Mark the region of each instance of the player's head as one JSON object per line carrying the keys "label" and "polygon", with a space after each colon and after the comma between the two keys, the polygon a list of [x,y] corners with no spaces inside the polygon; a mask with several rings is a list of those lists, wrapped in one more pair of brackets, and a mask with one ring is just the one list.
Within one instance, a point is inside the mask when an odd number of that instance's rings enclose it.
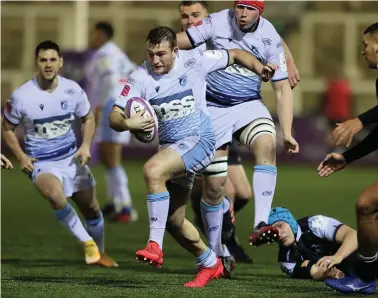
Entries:
{"label": "player's head", "polygon": [[365,30],[363,38],[363,44],[364,48],[362,52],[362,54],[365,58],[370,68],[378,68],[378,22],[376,23],[371,25]]}
{"label": "player's head", "polygon": [[278,238],[280,245],[285,246],[290,246],[294,244],[298,230],[298,224],[294,217],[288,209],[281,207],[272,208],[269,215],[268,224],[273,226],[277,228],[279,232]]}
{"label": "player's head", "polygon": [[95,48],[95,49],[100,47],[107,42],[113,38],[114,34],[114,29],[111,23],[103,21],[97,23],[96,24],[90,33],[90,37],[89,44],[91,48]]}
{"label": "player's head", "polygon": [[151,67],[153,71],[157,74],[165,74],[169,72],[173,65],[178,51],[176,34],[171,28],[163,26],[159,26],[151,30],[148,35],[146,39],[147,60]]}
{"label": "player's head", "polygon": [[184,31],[191,27],[195,24],[201,21],[208,16],[207,6],[206,1],[182,1],[179,6],[180,16],[181,26]]}
{"label": "player's head", "polygon": [[61,54],[59,46],[54,42],[49,40],[39,43],[35,50],[36,64],[40,76],[46,80],[54,80],[63,64],[63,60]]}
{"label": "player's head", "polygon": [[242,30],[247,30],[251,28],[256,22],[258,20],[264,9],[264,0],[260,1],[235,1],[234,4],[235,15],[238,27]]}

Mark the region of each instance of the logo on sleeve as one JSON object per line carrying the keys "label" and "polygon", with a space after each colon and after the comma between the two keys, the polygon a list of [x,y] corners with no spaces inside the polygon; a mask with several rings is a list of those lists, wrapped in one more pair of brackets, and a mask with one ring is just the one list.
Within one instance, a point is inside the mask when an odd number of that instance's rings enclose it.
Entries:
{"label": "logo on sleeve", "polygon": [[72,95],[76,93],[77,92],[73,89],[67,89],[63,92],[69,95]]}
{"label": "logo on sleeve", "polygon": [[266,45],[270,46],[272,42],[272,40],[268,38],[262,38],[262,42]]}
{"label": "logo on sleeve", "polygon": [[181,86],[185,86],[187,83],[187,76],[185,75],[179,78],[179,82]]}
{"label": "logo on sleeve", "polygon": [[193,58],[189,60],[184,64],[185,69],[186,68],[188,68],[194,65],[196,61],[197,60]]}
{"label": "logo on sleeve", "polygon": [[125,85],[121,93],[122,94],[120,95],[125,97],[129,94],[130,90],[131,89],[129,85]]}

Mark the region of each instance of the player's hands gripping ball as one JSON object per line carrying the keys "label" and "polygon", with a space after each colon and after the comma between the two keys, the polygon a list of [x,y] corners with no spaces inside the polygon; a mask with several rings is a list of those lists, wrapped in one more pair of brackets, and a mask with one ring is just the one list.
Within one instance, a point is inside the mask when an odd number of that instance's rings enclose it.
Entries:
{"label": "player's hands gripping ball", "polygon": [[261,73],[261,77],[264,82],[268,82],[274,75],[276,70],[279,69],[279,66],[273,63],[268,63],[268,64],[263,66]]}

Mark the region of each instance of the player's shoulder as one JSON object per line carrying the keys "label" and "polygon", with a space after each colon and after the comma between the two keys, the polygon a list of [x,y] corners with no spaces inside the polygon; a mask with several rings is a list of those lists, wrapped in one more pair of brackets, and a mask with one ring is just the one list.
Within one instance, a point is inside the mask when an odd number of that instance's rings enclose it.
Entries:
{"label": "player's shoulder", "polygon": [[127,83],[132,85],[135,84],[142,86],[148,85],[149,82],[151,78],[151,74],[149,72],[148,66],[147,62],[144,62],[144,63],[140,65],[132,72],[127,80]]}
{"label": "player's shoulder", "polygon": [[24,100],[28,100],[28,97],[29,99],[32,91],[33,93],[33,90],[36,90],[36,83],[35,78],[33,78],[14,90],[11,95],[10,97],[11,99],[14,103],[20,103]]}
{"label": "player's shoulder", "polygon": [[330,220],[332,220],[333,219],[329,217],[324,215],[315,215],[308,217],[308,224],[310,229],[312,230],[321,229],[319,230],[324,230],[327,226]]}
{"label": "player's shoulder", "polygon": [[207,19],[208,20],[214,24],[217,23],[227,23],[232,16],[233,14],[233,10],[229,9],[226,9],[218,12],[212,13],[207,17],[209,18],[204,19],[204,21],[205,23]]}
{"label": "player's shoulder", "polygon": [[59,83],[62,84],[63,89],[65,94],[71,95],[78,94],[76,93],[80,94],[82,91],[83,90],[80,85],[76,82],[70,79],[60,76],[59,77]]}
{"label": "player's shoulder", "polygon": [[278,33],[276,29],[272,23],[267,19],[261,16],[260,17],[258,28],[259,32],[260,32],[263,34],[277,34],[278,36]]}

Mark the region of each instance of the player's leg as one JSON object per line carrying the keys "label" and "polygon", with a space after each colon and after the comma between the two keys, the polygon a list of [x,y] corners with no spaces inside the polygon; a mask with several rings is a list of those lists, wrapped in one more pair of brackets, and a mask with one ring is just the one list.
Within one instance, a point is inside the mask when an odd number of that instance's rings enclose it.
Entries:
{"label": "player's leg", "polygon": [[361,279],[367,282],[375,280],[377,272],[378,260],[378,183],[375,183],[366,189],[357,200],[356,207],[358,241],[358,255],[356,272]]}
{"label": "player's leg", "polygon": [[234,205],[234,212],[236,213],[243,209],[247,204],[252,196],[252,190],[245,171],[240,158],[236,150],[232,144],[230,150],[228,162],[228,177],[230,181],[233,186],[234,192],[234,196],[235,198],[233,203]]}
{"label": "player's leg", "polygon": [[165,232],[168,215],[170,200],[170,195],[166,187],[166,182],[177,176],[185,174],[186,168],[183,160],[178,152],[170,147],[166,147],[157,153],[147,161],[143,168],[143,172],[148,194],[147,197],[147,205],[148,209],[150,233],[149,234],[149,241],[146,247],[136,252],[136,259],[147,262],[159,267],[163,264],[163,252],[162,252],[164,233]]}
{"label": "player's leg", "polygon": [[199,228],[203,234],[206,234],[203,224],[201,215],[201,211],[200,204],[203,194],[203,185],[202,174],[198,174],[195,178],[192,190],[190,194],[190,201],[191,205],[194,215],[194,222]]}
{"label": "player's leg", "polygon": [[[73,192],[72,199],[76,204],[85,219],[85,224],[87,232],[93,239],[100,253],[101,257],[97,264],[107,267],[117,267],[118,265],[115,261],[105,254],[104,231],[104,219],[97,200],[96,194],[95,181],[88,166],[81,167],[77,164],[76,169],[76,173],[73,179]],[[88,248],[88,253],[91,253],[90,249]]]}
{"label": "player's leg", "polygon": [[109,201],[102,210],[105,217],[120,222],[137,221],[137,213],[132,207],[131,198],[128,185],[128,177],[122,165],[122,146],[130,141],[131,136],[129,132],[116,132],[110,128],[108,116],[114,103],[114,99],[110,99],[104,108],[101,118],[101,122],[96,132],[96,141],[99,142],[100,155],[100,159],[106,170],[106,179]]}
{"label": "player's leg", "polygon": [[[275,127],[267,108],[259,101],[253,101],[239,106],[239,121],[236,127],[235,138],[239,139],[241,144],[247,147],[255,155],[256,164],[254,168],[253,181],[252,185],[254,198],[255,208],[254,229],[249,240],[251,245],[259,245],[274,241],[278,234],[278,229],[267,225],[269,215],[275,191],[277,175],[276,162],[276,148]],[[247,125],[243,125],[246,119],[251,119]],[[240,126],[239,130],[237,126]]]}
{"label": "player's leg", "polygon": [[186,204],[190,194],[191,183],[190,178],[186,177],[185,178],[172,180],[173,181],[166,183],[171,197],[171,201],[167,226],[167,230],[181,246],[196,257],[196,264],[199,269],[199,273],[194,281],[185,284],[186,287],[203,287],[212,279],[217,278],[223,274],[223,268],[222,263],[218,261],[215,253],[205,245],[196,229],[191,222],[185,219]]}
{"label": "player's leg", "polygon": [[[94,243],[92,237],[88,234],[75,210],[67,200],[66,197],[70,197],[72,193],[65,193],[63,182],[63,177],[59,169],[52,167],[52,163],[36,163],[32,178],[34,185],[37,190],[51,205],[54,211],[55,216],[60,223],[76,237],[84,246],[84,248],[92,243]],[[87,264],[92,264],[97,262],[101,258],[97,250],[97,254],[95,253],[90,256],[85,255]],[[58,162],[54,162],[58,166],[65,166]]]}

